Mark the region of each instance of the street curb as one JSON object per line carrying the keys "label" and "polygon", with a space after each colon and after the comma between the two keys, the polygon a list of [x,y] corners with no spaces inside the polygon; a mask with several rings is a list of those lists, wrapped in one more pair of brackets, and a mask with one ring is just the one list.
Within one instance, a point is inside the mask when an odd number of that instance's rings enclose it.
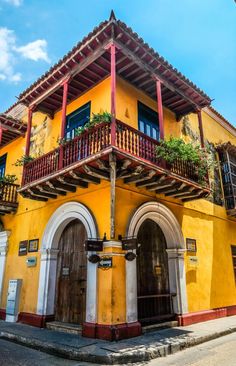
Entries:
{"label": "street curb", "polygon": [[157,345],[153,344],[149,346],[145,345],[141,346],[137,349],[131,350],[124,352],[115,352],[109,351],[102,347],[97,346],[98,350],[90,354],[89,354],[74,347],[60,345],[57,343],[46,343],[39,340],[18,335],[5,331],[0,331],[0,338],[14,342],[21,345],[64,358],[78,361],[110,365],[140,362],[166,356],[196,345],[236,332],[236,326],[227,329],[202,336],[190,337],[183,340],[173,341],[164,345],[157,342]]}

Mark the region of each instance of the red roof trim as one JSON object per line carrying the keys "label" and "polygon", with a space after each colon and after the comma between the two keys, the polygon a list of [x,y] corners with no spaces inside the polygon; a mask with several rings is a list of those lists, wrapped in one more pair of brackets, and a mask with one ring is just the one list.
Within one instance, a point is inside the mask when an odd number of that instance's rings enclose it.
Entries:
{"label": "red roof trim", "polygon": [[[143,48],[147,53],[143,61],[154,66],[155,64],[163,69],[163,71],[167,70],[176,80],[175,82],[178,83],[178,79],[182,85],[186,84],[185,92],[187,97],[188,93],[188,90],[193,88],[195,93],[199,95],[199,98],[203,99],[202,106],[209,105],[211,101],[209,97],[193,83],[182,74],[174,68],[162,57],[157,53],[147,44],[130,28],[124,23],[116,19],[113,12],[109,21],[102,22],[80,42],[66,55],[61,59],[47,72],[28,88],[20,94],[19,98],[23,103],[28,104],[29,102],[27,99],[31,93],[32,97],[36,91],[36,87],[41,89],[43,91],[47,90],[49,84],[53,85],[56,81],[60,80],[63,76],[77,64],[79,64],[82,56],[86,57],[87,50],[93,51],[93,47],[96,47],[98,41],[98,37],[102,34],[103,37],[119,39],[119,33],[124,32],[129,37],[133,38],[133,43],[137,42],[141,48]],[[118,34],[114,34],[116,29]],[[195,94],[195,99],[198,98]]]}

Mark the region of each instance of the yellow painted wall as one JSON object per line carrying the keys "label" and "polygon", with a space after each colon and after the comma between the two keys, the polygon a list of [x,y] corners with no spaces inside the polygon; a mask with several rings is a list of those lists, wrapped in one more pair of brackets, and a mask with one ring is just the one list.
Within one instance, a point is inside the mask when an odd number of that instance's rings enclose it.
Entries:
{"label": "yellow painted wall", "polygon": [[98,290],[98,323],[103,324],[111,324],[126,323],[126,290],[125,285],[126,281],[125,276],[125,263],[124,252],[119,248],[110,246],[105,248],[102,255],[107,256],[112,256],[112,268],[108,269],[98,269],[98,281],[99,285]]}
{"label": "yellow painted wall", "polygon": [[[236,244],[236,222],[228,219],[224,208],[215,205],[205,200],[193,201],[184,205],[175,200],[149,193],[145,189],[137,190],[134,185],[124,185],[120,180],[117,184],[116,213],[116,238],[119,234],[124,235],[132,212],[141,204],[150,200],[157,200],[167,205],[176,216],[182,228],[184,237],[197,238],[199,264],[197,269],[190,268],[186,254],[186,273],[189,311],[198,311],[228,305],[236,304],[236,293],[230,248],[230,244]],[[49,218],[60,205],[69,201],[78,201],[86,205],[93,213],[98,225],[99,233],[102,237],[106,231],[109,239],[110,223],[110,190],[109,183],[104,182],[98,186],[92,185],[87,189],[78,189],[76,193],[45,202],[37,202],[19,197],[19,209],[15,215],[6,215],[2,219],[6,229],[12,232],[9,242],[9,251],[6,263],[6,272],[2,300],[0,307],[5,308],[8,280],[14,278],[23,278],[23,285],[21,298],[20,311],[29,312],[36,312],[40,257],[40,253],[36,253],[38,264],[36,268],[26,268],[26,257],[18,257],[18,251],[19,241],[27,239],[39,238],[41,246],[42,236]],[[105,271],[98,270],[98,322],[105,324],[125,322],[125,260],[123,256],[113,255],[113,269]],[[117,82],[117,118],[137,129],[137,102],[140,101],[156,111],[156,102],[118,77]],[[110,110],[110,77],[70,104],[67,109],[68,114],[91,100],[91,109],[94,113]],[[37,147],[43,145],[43,151],[47,152],[56,147],[61,125],[61,112],[58,112],[53,120],[47,119],[45,130],[40,127],[45,121],[45,115],[38,112],[34,114],[33,123],[35,131],[39,133]],[[1,149],[0,156],[8,151],[6,174],[15,174],[19,177],[18,184],[21,179],[22,167],[14,167],[14,161],[24,154],[25,138],[21,138]],[[213,143],[220,140],[236,142],[236,138],[227,131],[203,111],[203,125],[206,138]],[[164,108],[164,128],[166,136],[180,136],[182,123],[176,121],[173,113]],[[198,132],[197,116],[192,114],[189,118],[193,129]],[[107,248],[105,252],[121,253],[118,248]]]}
{"label": "yellow painted wall", "polygon": [[128,223],[134,211],[143,203],[149,201],[157,201],[167,206],[173,213],[181,226],[184,238],[193,238],[197,240],[197,257],[199,262],[197,269],[190,266],[187,253],[185,257],[187,290],[189,309],[190,312],[198,311],[236,304],[236,289],[232,263],[231,248],[231,244],[236,244],[236,222],[232,220],[227,219],[224,208],[215,205],[205,200],[192,201],[199,202],[197,206],[193,204],[183,204],[176,200],[168,199],[162,195],[156,195],[149,192],[144,189],[140,190],[136,189],[134,185],[125,185],[119,180],[117,190],[117,199],[116,210],[118,218],[116,228],[118,234],[125,235]]}
{"label": "yellow painted wall", "polygon": [[[41,240],[48,221],[50,217],[57,208],[65,202],[74,201],[78,201],[86,205],[93,213],[97,223],[99,232],[102,237],[105,232],[109,234],[110,226],[110,215],[109,211],[110,205],[110,194],[108,183],[104,182],[100,185],[96,185],[90,184],[88,189],[77,189],[76,193],[68,193],[66,197],[58,196],[57,200],[50,200],[46,203],[23,198],[22,196],[18,195],[19,207],[16,214],[12,215],[7,215],[1,218],[4,224],[5,229],[11,231],[9,242],[9,251],[7,257],[3,292],[0,307],[5,307],[6,303],[6,297],[9,279],[18,278],[23,278],[23,285],[21,295],[20,311],[29,312],[35,312],[37,303],[38,282],[40,265],[40,253],[34,253],[28,255],[30,256],[37,256],[38,260],[37,268],[27,268],[26,263],[26,256],[19,257],[18,253],[19,241],[38,238],[41,247]],[[91,101],[91,113],[97,113],[103,111],[110,110],[110,78],[107,78],[101,83],[67,106],[67,114],[72,112],[87,102]],[[61,124],[61,112],[56,113],[55,118],[51,120],[40,112],[35,112],[33,118],[33,127],[39,130],[39,146],[43,141],[43,152],[45,153],[57,147],[57,139],[59,136]],[[19,138],[6,146],[0,150],[0,156],[7,152],[6,174],[15,174],[19,179],[15,182],[20,184],[22,176],[22,167],[17,167],[14,165],[17,159],[24,155],[25,143],[25,138]],[[46,134],[42,140],[40,127],[47,118]],[[27,121],[27,113],[24,113],[23,121]],[[35,141],[34,136],[31,140]]]}
{"label": "yellow painted wall", "polygon": [[[134,87],[130,84],[124,80],[118,77],[117,80],[117,118],[123,122],[128,124],[137,129],[138,129],[138,100],[153,110],[157,111],[157,102],[138,89]],[[176,136],[180,135],[181,128],[181,124],[176,122],[175,115],[168,109],[164,108],[163,115],[164,113],[164,132],[167,138],[171,135]]]}
{"label": "yellow painted wall", "polygon": [[37,303],[38,283],[40,264],[40,252],[29,254],[38,257],[38,263],[36,268],[27,268],[26,263],[27,256],[18,257],[18,249],[20,240],[25,240],[39,238],[40,248],[41,246],[41,240],[48,221],[51,216],[59,206],[66,202],[73,201],[77,201],[87,206],[93,214],[98,225],[99,235],[103,236],[104,232],[109,233],[109,222],[110,212],[109,214],[110,201],[109,188],[108,183],[103,183],[97,186],[93,185],[87,189],[78,189],[76,193],[71,193],[64,197],[44,203],[39,203],[37,209],[30,209],[32,200],[24,199],[28,204],[29,209],[24,212],[18,212],[14,215],[8,215],[3,218],[5,229],[11,230],[11,235],[9,239],[9,249],[7,257],[2,302],[1,306],[5,309],[8,283],[9,279],[19,278],[23,278],[23,284],[21,298],[20,311],[29,312],[35,312]]}

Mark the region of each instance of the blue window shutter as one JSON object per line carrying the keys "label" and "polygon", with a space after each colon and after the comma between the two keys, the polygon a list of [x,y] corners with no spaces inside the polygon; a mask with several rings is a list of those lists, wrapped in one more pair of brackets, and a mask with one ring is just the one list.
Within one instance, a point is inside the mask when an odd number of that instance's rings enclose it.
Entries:
{"label": "blue window shutter", "polygon": [[66,122],[66,126],[65,135],[68,140],[74,138],[74,135],[75,129],[79,127],[85,125],[83,124],[87,123],[90,118],[91,104],[91,102],[89,102],[87,103],[78,109],[67,116]]}

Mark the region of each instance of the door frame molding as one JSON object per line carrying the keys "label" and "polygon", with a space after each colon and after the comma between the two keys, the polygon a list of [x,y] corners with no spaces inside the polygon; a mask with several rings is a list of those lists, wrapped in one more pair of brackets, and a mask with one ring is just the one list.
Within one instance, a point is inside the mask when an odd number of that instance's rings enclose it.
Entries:
{"label": "door frame molding", "polygon": [[[99,236],[95,219],[89,209],[84,205],[78,202],[68,202],[58,207],[49,220],[44,231],[42,239],[40,269],[38,293],[37,314],[44,316],[54,314],[56,283],[56,279],[58,248],[59,240],[64,229],[73,219],[79,219],[85,227],[88,238],[94,238]],[[86,322],[96,323],[97,319],[97,265],[87,261],[87,279],[86,302]]]}
{"label": "door frame molding", "polygon": [[[183,314],[188,312],[186,284],[184,257],[184,252],[186,251],[184,239],[180,225],[176,218],[169,208],[162,204],[154,201],[147,202],[138,207],[132,215],[127,228],[127,236],[137,236],[140,227],[146,219],[151,219],[159,225],[164,235],[166,240],[168,259],[169,278],[170,292],[177,295],[173,298],[173,309],[176,314]],[[136,260],[132,261],[126,261],[126,317],[128,323],[136,322],[138,320],[137,297],[137,267]]]}
{"label": "door frame molding", "polygon": [[0,304],[1,306],[2,294],[3,287],[4,281],[5,269],[6,261],[8,250],[8,243],[9,237],[11,233],[10,231],[4,231],[0,232]]}

